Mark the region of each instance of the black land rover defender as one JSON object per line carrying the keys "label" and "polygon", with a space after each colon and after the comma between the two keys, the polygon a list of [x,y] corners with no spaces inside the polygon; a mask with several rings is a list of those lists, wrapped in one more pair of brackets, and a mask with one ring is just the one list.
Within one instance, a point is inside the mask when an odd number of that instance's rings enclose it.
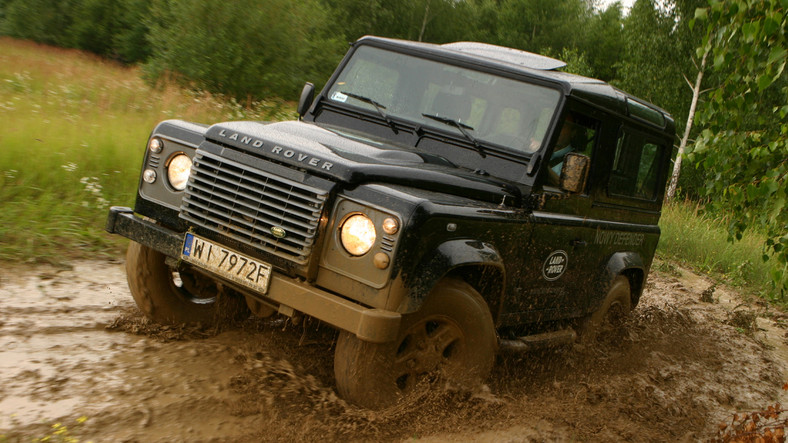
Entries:
{"label": "black land rover defender", "polygon": [[478,43],[426,44],[365,36],[355,43],[318,96],[307,83],[298,106],[300,122],[228,122],[207,126],[174,120],[159,123],[148,140],[134,209],[113,207],[106,230],[132,239],[127,258],[128,282],[137,305],[152,319],[164,323],[211,321],[216,316],[310,316],[338,328],[334,372],[339,393],[354,403],[376,407],[396,401],[424,375],[442,374],[454,383],[477,383],[489,374],[499,347],[526,350],[542,345],[587,340],[635,307],[642,292],[660,233],[658,223],[674,133],[674,122],[666,112],[599,81],[558,71],[564,62],[521,51]]}

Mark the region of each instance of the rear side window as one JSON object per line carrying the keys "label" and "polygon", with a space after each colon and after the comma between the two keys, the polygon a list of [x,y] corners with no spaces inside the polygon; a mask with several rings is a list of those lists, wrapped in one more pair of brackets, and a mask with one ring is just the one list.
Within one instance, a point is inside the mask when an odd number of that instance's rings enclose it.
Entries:
{"label": "rear side window", "polygon": [[664,146],[653,141],[640,134],[633,132],[624,131],[618,139],[608,189],[609,195],[649,200],[654,200],[657,195],[657,187],[659,171],[659,166],[665,150]]}

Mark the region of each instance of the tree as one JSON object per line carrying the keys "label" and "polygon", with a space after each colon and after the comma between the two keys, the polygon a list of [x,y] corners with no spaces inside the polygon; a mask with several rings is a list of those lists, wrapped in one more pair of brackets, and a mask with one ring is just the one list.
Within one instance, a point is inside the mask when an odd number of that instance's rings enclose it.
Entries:
{"label": "tree", "polygon": [[306,80],[325,80],[341,57],[344,46],[333,32],[334,26],[327,11],[315,0],[292,2],[288,0],[239,0],[231,2],[214,2],[205,0],[185,2],[169,0],[153,2],[151,6],[151,23],[148,38],[152,46],[152,54],[145,68],[148,78],[154,81],[170,73],[183,82],[201,89],[233,96],[241,100],[274,96],[295,98]]}
{"label": "tree", "polygon": [[[637,0],[624,22],[625,49],[623,59],[617,69],[619,79],[613,82],[627,91],[652,102],[668,110],[676,120],[678,134],[683,134],[682,138],[687,144],[698,131],[686,126],[691,120],[694,84],[684,80],[688,77],[697,79],[698,68],[702,63],[702,54],[696,54],[696,49],[703,39],[704,33],[702,29],[690,26],[695,17],[695,11],[698,6],[705,6],[707,0]],[[699,196],[703,185],[705,169],[685,166],[682,170],[682,157],[680,153],[675,159],[678,166],[675,185],[691,196]],[[713,84],[718,80],[704,70],[704,74]],[[690,83],[689,89],[685,83]]]}
{"label": "tree", "polygon": [[607,81],[617,78],[617,67],[625,47],[625,40],[623,34],[623,15],[621,3],[614,3],[606,9],[591,16],[588,25],[586,36],[579,44],[579,48],[584,54],[595,76],[600,79]]}
{"label": "tree", "polygon": [[32,40],[37,42],[64,47],[70,47],[67,32],[73,22],[73,14],[74,0],[7,0],[3,6],[3,20],[0,24],[0,33],[19,38]]}
{"label": "tree", "polygon": [[329,9],[335,23],[340,23],[343,25],[336,31],[342,33],[344,38],[349,42],[354,41],[365,35],[382,35],[379,24],[389,20],[388,14],[384,7],[384,0],[321,0]]}
{"label": "tree", "polygon": [[690,157],[704,166],[709,172],[706,190],[717,209],[729,211],[733,217],[728,230],[731,239],[740,239],[746,228],[759,227],[765,231],[764,260],[772,260],[771,280],[784,298],[788,290],[788,213],[786,209],[788,166],[788,80],[784,71],[788,60],[788,42],[786,36],[788,17],[788,0],[709,0],[709,6],[697,13],[699,17],[705,19],[707,35],[701,48],[712,45],[712,70],[724,74],[720,86],[711,93],[699,112],[699,122],[703,129]]}
{"label": "tree", "polygon": [[693,128],[693,124],[699,99],[702,92],[701,88],[703,79],[705,72],[708,56],[711,50],[710,46],[706,44],[701,57],[701,61],[694,84],[690,84],[693,94],[682,138],[679,146],[665,199],[669,201],[673,199],[676,193],[678,182],[680,175],[682,163],[688,143],[690,134]]}
{"label": "tree", "polygon": [[589,3],[583,0],[504,0],[500,3],[499,14],[499,33],[498,37],[502,45],[541,53],[548,50],[559,51],[565,48],[577,48],[580,42],[584,40],[588,21],[591,14],[591,7]]}

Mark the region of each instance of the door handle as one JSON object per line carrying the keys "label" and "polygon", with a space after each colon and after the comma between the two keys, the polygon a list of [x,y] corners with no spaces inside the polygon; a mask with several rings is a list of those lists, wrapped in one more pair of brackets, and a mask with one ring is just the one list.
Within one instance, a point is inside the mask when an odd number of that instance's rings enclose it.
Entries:
{"label": "door handle", "polygon": [[575,239],[570,241],[570,245],[574,247],[585,247],[589,244],[584,240],[579,239]]}

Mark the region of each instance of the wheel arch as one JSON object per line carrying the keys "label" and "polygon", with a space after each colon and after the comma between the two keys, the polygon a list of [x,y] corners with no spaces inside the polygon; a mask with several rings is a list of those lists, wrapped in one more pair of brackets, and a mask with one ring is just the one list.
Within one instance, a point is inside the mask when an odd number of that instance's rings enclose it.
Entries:
{"label": "wheel arch", "polygon": [[494,321],[497,320],[502,301],[504,290],[505,275],[503,267],[499,267],[488,264],[468,264],[450,270],[443,278],[456,278],[465,281],[478,292],[487,304]]}
{"label": "wheel arch", "polygon": [[635,252],[619,252],[612,255],[607,264],[605,269],[603,285],[605,290],[602,292],[606,293],[612,283],[618,275],[623,275],[629,280],[632,306],[634,308],[638,303],[643,292],[646,272],[646,265],[641,255]]}
{"label": "wheel arch", "polygon": [[409,295],[405,297],[400,306],[399,312],[406,313],[413,312],[419,309],[430,292],[442,279],[449,277],[461,279],[473,287],[487,303],[494,319],[498,310],[503,292],[505,277],[503,261],[497,249],[491,244],[475,240],[464,239],[444,242],[431,253],[427,255],[413,268],[416,272],[411,281]]}

